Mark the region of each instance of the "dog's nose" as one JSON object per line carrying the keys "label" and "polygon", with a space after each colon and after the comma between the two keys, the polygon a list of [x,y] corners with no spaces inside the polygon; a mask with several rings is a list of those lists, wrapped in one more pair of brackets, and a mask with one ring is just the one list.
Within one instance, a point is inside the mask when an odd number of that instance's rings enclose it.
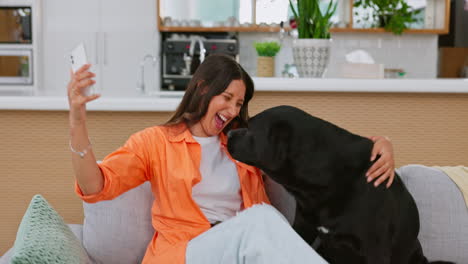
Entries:
{"label": "dog's nose", "polygon": [[232,134],[232,130],[228,131],[227,135],[228,139],[231,138],[233,133]]}

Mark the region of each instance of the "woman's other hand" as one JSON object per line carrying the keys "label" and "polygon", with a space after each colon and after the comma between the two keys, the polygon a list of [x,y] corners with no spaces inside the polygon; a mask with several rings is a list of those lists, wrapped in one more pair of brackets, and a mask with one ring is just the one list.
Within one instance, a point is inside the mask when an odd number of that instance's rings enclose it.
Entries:
{"label": "woman's other hand", "polygon": [[387,188],[390,187],[394,179],[395,174],[394,170],[395,166],[393,151],[393,147],[391,142],[389,138],[381,136],[373,136],[369,138],[374,142],[371,157],[371,161],[373,161],[377,158],[378,154],[380,157],[369,169],[366,174],[367,182],[370,182],[375,179],[374,186],[376,187],[386,180],[388,180],[386,186]]}

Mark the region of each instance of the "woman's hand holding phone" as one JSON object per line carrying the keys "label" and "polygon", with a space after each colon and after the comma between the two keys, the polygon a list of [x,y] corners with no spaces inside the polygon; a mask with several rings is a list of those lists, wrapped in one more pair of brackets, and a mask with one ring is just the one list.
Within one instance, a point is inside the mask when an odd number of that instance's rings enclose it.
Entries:
{"label": "woman's hand holding phone", "polygon": [[89,71],[91,66],[92,65],[88,64],[85,48],[83,43],[79,43],[71,52],[69,56],[71,68],[70,73],[70,81],[67,87],[67,91],[70,110],[70,120],[72,126],[75,122],[82,123],[85,119],[86,103],[87,103],[96,99],[101,96],[98,93],[90,94],[91,86],[96,82],[91,78],[95,77],[95,74]]}
{"label": "woman's hand holding phone", "polygon": [[76,71],[70,70],[70,82],[68,83],[67,90],[68,98],[70,109],[70,114],[71,122],[80,122],[85,121],[85,113],[86,109],[85,105],[89,102],[94,100],[100,97],[100,94],[87,95],[87,90],[91,85],[95,84],[95,80],[91,79],[96,75],[89,71],[91,64],[85,64],[80,68]]}

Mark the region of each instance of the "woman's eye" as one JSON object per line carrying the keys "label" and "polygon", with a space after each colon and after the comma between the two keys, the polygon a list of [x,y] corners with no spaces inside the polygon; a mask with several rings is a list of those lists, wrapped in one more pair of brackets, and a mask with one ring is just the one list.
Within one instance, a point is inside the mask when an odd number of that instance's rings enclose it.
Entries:
{"label": "woman's eye", "polygon": [[240,108],[244,105],[242,103],[238,103],[237,106],[238,107]]}

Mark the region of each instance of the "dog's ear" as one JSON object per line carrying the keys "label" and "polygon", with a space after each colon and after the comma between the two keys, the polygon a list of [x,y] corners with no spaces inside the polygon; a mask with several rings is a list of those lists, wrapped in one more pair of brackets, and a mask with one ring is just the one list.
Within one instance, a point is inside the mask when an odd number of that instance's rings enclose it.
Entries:
{"label": "dog's ear", "polygon": [[268,134],[268,140],[269,144],[274,144],[269,149],[273,149],[273,153],[265,153],[271,155],[272,155],[274,159],[278,162],[278,165],[284,161],[287,157],[289,146],[289,140],[292,134],[291,128],[287,122],[283,121],[275,121],[269,129]]}

